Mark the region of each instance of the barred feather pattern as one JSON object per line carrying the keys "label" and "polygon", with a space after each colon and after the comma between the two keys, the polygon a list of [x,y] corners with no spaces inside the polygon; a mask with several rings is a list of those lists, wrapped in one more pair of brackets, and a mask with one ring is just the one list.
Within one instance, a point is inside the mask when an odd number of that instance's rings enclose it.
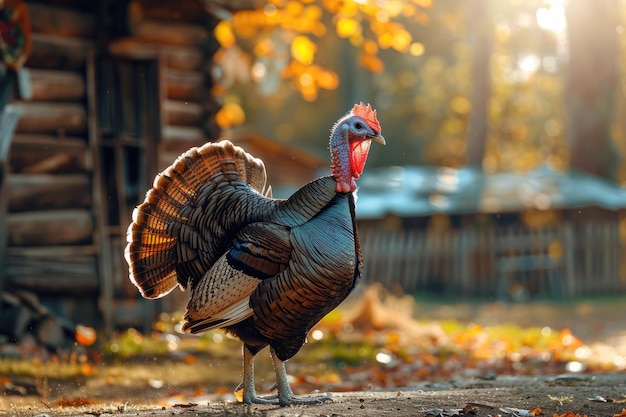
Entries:
{"label": "barred feather pattern", "polygon": [[156,176],[152,189],[147,192],[145,200],[133,211],[133,220],[127,232],[128,243],[125,252],[131,280],[146,298],[156,298],[164,296],[178,285],[183,289],[195,284],[223,253],[229,244],[233,234],[248,223],[261,220],[276,204],[276,200],[269,198],[271,191],[266,185],[266,171],[263,163],[227,140],[190,149],[179,157],[174,164]]}

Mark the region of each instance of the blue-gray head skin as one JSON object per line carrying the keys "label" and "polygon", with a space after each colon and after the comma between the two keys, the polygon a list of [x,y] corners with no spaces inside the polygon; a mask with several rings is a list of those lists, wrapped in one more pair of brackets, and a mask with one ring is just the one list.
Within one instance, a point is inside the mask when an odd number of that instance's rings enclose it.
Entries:
{"label": "blue-gray head skin", "polygon": [[349,113],[338,121],[333,127],[330,139],[330,149],[332,162],[331,167],[332,174],[336,181],[336,191],[342,193],[354,192],[357,188],[355,180],[359,178],[364,168],[372,140],[384,145],[385,141],[381,133],[381,128],[376,116],[376,111],[368,104],[361,103],[355,105]]}

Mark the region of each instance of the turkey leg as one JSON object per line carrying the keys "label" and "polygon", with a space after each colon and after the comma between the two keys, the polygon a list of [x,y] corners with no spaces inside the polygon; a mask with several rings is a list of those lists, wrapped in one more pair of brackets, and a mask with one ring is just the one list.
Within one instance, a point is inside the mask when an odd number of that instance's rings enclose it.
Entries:
{"label": "turkey leg", "polygon": [[237,392],[243,389],[243,402],[246,404],[278,404],[279,402],[276,397],[270,397],[266,398],[257,396],[254,380],[254,355],[249,347],[245,343],[242,350],[243,362],[243,380],[234,391]]}
{"label": "turkey leg", "polygon": [[309,405],[322,404],[326,402],[332,402],[331,397],[323,397],[305,396],[299,397],[295,395],[291,389],[289,384],[285,366],[285,362],[278,358],[274,349],[270,346],[270,354],[275,373],[276,373],[276,383],[278,391],[278,402],[281,406],[298,405]]}

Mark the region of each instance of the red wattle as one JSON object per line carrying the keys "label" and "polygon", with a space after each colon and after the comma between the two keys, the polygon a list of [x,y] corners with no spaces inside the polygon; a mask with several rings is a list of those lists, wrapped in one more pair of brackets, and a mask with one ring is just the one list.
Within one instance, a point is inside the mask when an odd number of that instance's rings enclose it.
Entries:
{"label": "red wattle", "polygon": [[351,153],[350,151],[351,159],[351,169],[353,178],[358,179],[362,173],[367,159],[371,143],[371,140],[361,140],[359,141],[355,141],[350,143]]}

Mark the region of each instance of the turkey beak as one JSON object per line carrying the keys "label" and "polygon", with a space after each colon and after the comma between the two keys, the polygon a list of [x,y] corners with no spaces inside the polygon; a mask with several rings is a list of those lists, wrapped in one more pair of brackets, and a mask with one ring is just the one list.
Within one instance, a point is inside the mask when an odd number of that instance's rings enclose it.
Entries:
{"label": "turkey beak", "polygon": [[377,133],[372,135],[367,135],[367,138],[372,140],[383,145],[387,144],[384,138],[380,133]]}

